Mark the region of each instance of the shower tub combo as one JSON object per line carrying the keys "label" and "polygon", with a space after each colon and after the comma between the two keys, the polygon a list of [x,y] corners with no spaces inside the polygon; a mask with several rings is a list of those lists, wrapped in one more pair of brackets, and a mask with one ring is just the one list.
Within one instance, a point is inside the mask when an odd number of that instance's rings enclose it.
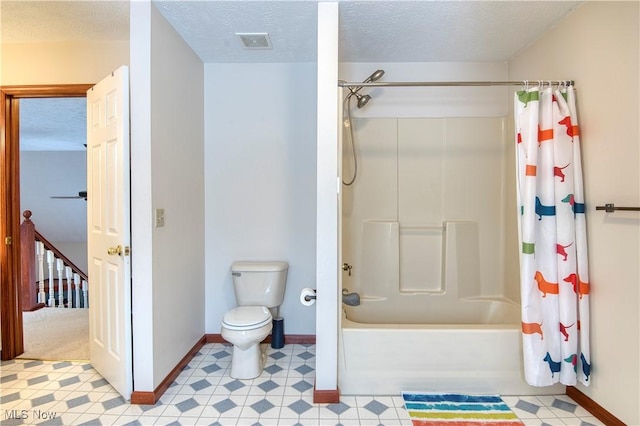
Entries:
{"label": "shower tub combo", "polygon": [[[363,227],[362,261],[364,289],[359,289],[362,303],[358,306],[343,305],[339,355],[339,387],[342,394],[367,394],[388,395],[406,391],[437,391],[511,395],[526,395],[564,393],[564,387],[533,388],[524,382],[523,375],[519,306],[506,299],[479,296],[478,226],[476,222],[445,222],[443,226],[403,230],[397,222],[367,221]],[[402,232],[438,242],[442,250],[433,250],[431,263],[416,263],[414,259],[400,259]],[[421,282],[419,289],[401,282]],[[412,274],[423,280],[399,279],[401,275],[409,279]]]}

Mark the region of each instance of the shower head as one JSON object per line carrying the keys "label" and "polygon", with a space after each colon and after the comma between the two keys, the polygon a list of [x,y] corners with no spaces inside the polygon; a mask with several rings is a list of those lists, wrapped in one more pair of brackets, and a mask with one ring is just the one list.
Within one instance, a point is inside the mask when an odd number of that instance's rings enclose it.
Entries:
{"label": "shower head", "polygon": [[363,95],[356,93],[355,95],[358,101],[357,102],[357,107],[360,109],[364,107],[371,99],[371,96],[367,94]]}
{"label": "shower head", "polygon": [[366,80],[362,81],[365,83],[370,82],[374,82],[380,79],[385,73],[385,71],[381,69],[379,69],[372,73]]}
{"label": "shower head", "polygon": [[[362,89],[362,85],[357,87],[349,87],[350,92],[346,99],[348,99],[352,96],[356,96],[357,100],[358,100],[357,105],[358,108],[362,108],[371,100],[371,96],[367,94],[365,95],[360,95],[358,92]],[[381,69],[378,69],[369,76],[362,82],[365,83],[374,82],[380,79],[385,73],[385,71]]]}

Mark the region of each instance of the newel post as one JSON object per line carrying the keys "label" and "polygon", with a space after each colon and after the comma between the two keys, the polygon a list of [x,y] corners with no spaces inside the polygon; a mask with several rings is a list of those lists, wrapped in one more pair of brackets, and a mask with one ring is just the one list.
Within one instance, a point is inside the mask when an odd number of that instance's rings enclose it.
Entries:
{"label": "newel post", "polygon": [[35,264],[36,266],[35,249],[35,227],[30,218],[33,213],[29,210],[25,210],[23,213],[24,220],[20,226],[21,256],[22,278],[22,311],[31,311],[39,308],[36,283]]}

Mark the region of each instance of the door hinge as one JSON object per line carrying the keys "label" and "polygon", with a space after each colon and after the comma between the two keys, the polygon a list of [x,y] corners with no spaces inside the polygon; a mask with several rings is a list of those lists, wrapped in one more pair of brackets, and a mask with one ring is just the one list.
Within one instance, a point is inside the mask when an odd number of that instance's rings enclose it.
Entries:
{"label": "door hinge", "polygon": [[5,238],[5,245],[11,245],[12,243],[12,237],[10,236],[6,237]]}

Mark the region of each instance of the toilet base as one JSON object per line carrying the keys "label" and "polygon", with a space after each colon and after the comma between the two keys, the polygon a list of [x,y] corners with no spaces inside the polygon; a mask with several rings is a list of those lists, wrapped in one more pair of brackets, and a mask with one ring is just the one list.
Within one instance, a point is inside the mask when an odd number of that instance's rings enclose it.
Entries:
{"label": "toilet base", "polygon": [[232,355],[231,369],[230,376],[236,379],[252,379],[258,377],[262,372],[266,358],[266,354],[263,354],[259,343],[256,344],[244,350],[234,345]]}

